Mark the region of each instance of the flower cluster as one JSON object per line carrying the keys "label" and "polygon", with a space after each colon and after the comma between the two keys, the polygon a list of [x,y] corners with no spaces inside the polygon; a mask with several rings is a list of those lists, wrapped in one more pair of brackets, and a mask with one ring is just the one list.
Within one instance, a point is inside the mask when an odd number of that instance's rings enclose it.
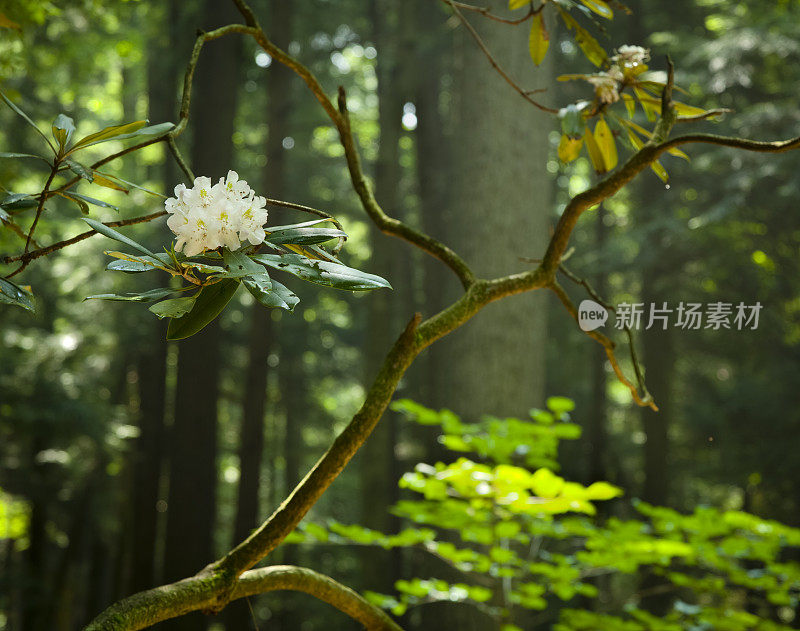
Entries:
{"label": "flower cluster", "polygon": [[639,46],[629,45],[623,45],[618,48],[615,55],[610,59],[622,68],[631,68],[645,63],[649,58],[649,50]]}
{"label": "flower cluster", "polygon": [[236,171],[229,171],[226,178],[220,178],[219,183],[212,185],[209,177],[197,177],[191,189],[180,183],[175,189],[175,197],[165,200],[165,209],[170,214],[166,224],[177,236],[175,249],[190,257],[207,250],[213,250],[223,246],[236,251],[245,240],[254,245],[262,243],[266,235],[263,227],[267,220],[266,201],[264,197],[256,196],[245,180],[240,180]]}
{"label": "flower cluster", "polygon": [[[595,94],[601,103],[611,104],[617,102],[620,97],[619,92],[620,84],[626,79],[626,71],[630,71],[644,64],[649,58],[649,51],[639,46],[622,45],[610,59],[612,63],[608,70],[583,77],[594,86]],[[639,68],[639,71],[647,68]]]}

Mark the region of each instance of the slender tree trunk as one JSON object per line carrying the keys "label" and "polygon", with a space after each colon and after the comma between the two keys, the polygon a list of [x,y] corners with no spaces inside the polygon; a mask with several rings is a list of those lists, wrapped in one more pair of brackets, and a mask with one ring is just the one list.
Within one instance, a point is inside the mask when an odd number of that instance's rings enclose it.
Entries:
{"label": "slender tree trunk", "polygon": [[[255,303],[251,310],[251,328],[249,336],[249,357],[245,383],[242,426],[239,451],[240,474],[233,546],[243,540],[260,521],[261,515],[259,508],[260,484],[264,448],[265,414],[267,395],[268,359],[272,344],[272,312]],[[264,189],[270,197],[283,198],[285,190],[286,150],[282,147],[290,111],[291,71],[276,64],[269,68],[267,78],[267,114],[268,136],[266,144],[267,163],[263,173]],[[270,3],[269,24],[275,45],[287,49],[291,37],[292,6],[289,2],[274,0]],[[230,629],[246,629],[252,625],[252,615],[247,601],[236,601],[227,607],[226,626]]]}
{"label": "slender tree trunk", "polygon": [[[180,343],[175,400],[175,415],[171,439],[170,476],[164,569],[166,580],[174,580],[197,572],[214,557],[213,538],[216,510],[217,401],[220,366],[220,329],[218,319],[196,335]],[[216,178],[224,175],[233,163],[231,139],[237,100],[241,41],[237,38],[224,38],[203,51],[195,77],[195,92],[193,100],[193,142],[191,162],[196,173]],[[205,0],[203,26],[209,29],[238,19],[234,4]],[[164,628],[194,630],[206,626],[202,618],[193,615],[171,621]]]}
{"label": "slender tree trunk", "polygon": [[[378,96],[380,140],[375,168],[375,196],[389,215],[406,219],[401,209],[400,184],[402,175],[399,146],[404,99],[403,69],[401,64],[404,25],[408,18],[408,3],[399,4],[386,0],[373,0],[371,4],[375,44],[378,52],[377,60]],[[408,283],[392,278],[404,269],[402,258],[405,253],[400,242],[384,235],[373,227],[371,232],[372,252],[370,266],[377,274],[391,278],[396,288],[394,292],[377,292],[371,299],[364,347],[365,365],[368,379],[372,377],[379,366],[386,348],[391,347],[393,332],[410,313]],[[395,446],[399,440],[397,415],[388,410],[359,455],[362,485],[362,524],[385,533],[397,530],[398,521],[387,510],[398,498]],[[397,552],[368,549],[362,555],[362,578],[364,586],[380,592],[390,591],[399,573],[400,558]]]}

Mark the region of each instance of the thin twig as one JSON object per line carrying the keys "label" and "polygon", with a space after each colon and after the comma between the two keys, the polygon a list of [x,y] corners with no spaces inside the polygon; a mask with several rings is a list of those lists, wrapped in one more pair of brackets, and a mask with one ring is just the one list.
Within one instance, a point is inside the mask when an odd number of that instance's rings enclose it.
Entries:
{"label": "thin twig", "polygon": [[[344,233],[344,229],[341,224],[333,215],[315,208],[281,200],[266,198],[266,203],[269,205],[288,208],[304,212],[328,219],[340,230]],[[338,237],[336,246],[332,249],[331,253],[335,256],[340,252],[347,238],[346,236]]]}
{"label": "thin twig", "polygon": [[531,98],[531,91],[522,89],[499,64],[481,37],[455,4],[453,0],[442,0],[448,4],[475,41],[492,66],[505,81],[527,101],[539,109],[552,114],[558,114],[559,110],[546,106]]}
{"label": "thin twig", "polygon": [[528,12],[520,18],[512,19],[502,17],[492,13],[490,9],[486,7],[480,7],[461,2],[442,0],[446,4],[450,4],[464,10],[478,13],[487,18],[502,23],[512,25],[518,25],[525,22],[538,13],[545,7],[543,3],[538,9],[534,9],[532,1]]}

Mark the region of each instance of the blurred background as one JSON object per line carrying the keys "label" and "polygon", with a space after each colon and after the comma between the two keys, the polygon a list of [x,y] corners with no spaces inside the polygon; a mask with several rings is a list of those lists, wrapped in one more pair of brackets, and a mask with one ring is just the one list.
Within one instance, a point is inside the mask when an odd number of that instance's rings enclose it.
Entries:
{"label": "blurred background", "polygon": [[[148,289],[156,278],[105,273],[107,241],[97,236],[32,264],[19,278],[37,296],[37,313],[4,307],[0,320],[0,631],[72,630],[122,595],[192,574],[240,540],[279,503],[356,411],[379,361],[414,312],[432,315],[460,291],[456,278],[434,260],[377,232],[366,221],[351,187],[336,133],[302,83],[245,38],[226,38],[206,46],[197,70],[190,125],[179,142],[196,173],[217,179],[233,168],[263,195],[317,207],[338,216],[350,236],[342,260],[389,279],[395,291],[357,295],[291,282],[302,301],[293,314],[266,311],[241,291],[220,320],[181,344],[163,342],[165,326],[139,305],[82,301],[88,294]],[[582,218],[568,265],[611,302],[763,304],[758,330],[651,330],[634,336],[660,413],[639,409],[613,375],[600,347],[582,333],[554,297],[540,291],[492,305],[462,330],[425,352],[402,382],[399,395],[476,420],[484,414],[523,416],[550,395],[571,397],[584,436],[562,452],[563,476],[586,483],[608,479],[632,496],[686,511],[703,504],[746,510],[800,527],[800,273],[799,155],[768,156],[695,146],[689,162],[666,157],[669,187],[648,171],[626,190]],[[443,3],[432,0],[253,0],[253,7],[273,41],[310,66],[330,94],[343,84],[368,174],[386,211],[447,241],[484,277],[531,269],[567,199],[596,178],[585,156],[566,168],[557,160],[558,121],[533,109],[501,80]],[[0,10],[23,29],[0,29],[0,88],[45,128],[60,111],[74,117],[80,134],[128,120],[176,121],[178,92],[196,31],[240,20],[232,5],[219,0],[51,1],[3,0]],[[597,38],[609,50],[626,43],[649,47],[657,70],[671,54],[685,103],[734,109],[722,122],[694,124],[694,129],[769,140],[796,136],[800,125],[796,96],[800,78],[800,3],[710,0],[632,1]],[[388,412],[367,445],[313,510],[313,519],[333,518],[390,532],[401,526],[385,509],[401,496],[396,481],[417,462],[448,458],[435,435]],[[593,71],[572,41],[551,24],[551,51],[540,69],[529,60],[526,30],[469,16],[503,67],[526,89],[546,89],[539,100],[556,107],[592,94],[576,82],[556,82],[557,74]],[[308,596],[276,593],[236,603],[211,621],[198,614],[158,628],[327,630],[357,628]],[[386,590],[417,567],[407,554],[320,544],[283,545],[269,561],[309,565],[357,589]],[[168,195],[183,176],[158,144],[114,162],[111,171]],[[65,201],[46,212],[36,236],[43,245],[82,232],[79,213]],[[6,107],[0,109],[0,150],[30,152],[42,141]],[[43,175],[26,163],[0,162],[0,185],[16,192],[41,190]],[[128,218],[160,209],[158,198],[94,189]],[[409,611],[401,622],[415,629],[443,628],[436,604]],[[144,244],[167,241],[162,223],[129,228]],[[16,253],[22,243],[11,230],[1,230],[0,254]],[[299,215],[273,208],[269,224],[303,221]],[[632,374],[624,337],[614,331],[626,373]],[[576,302],[584,297],[581,287],[567,287]]]}

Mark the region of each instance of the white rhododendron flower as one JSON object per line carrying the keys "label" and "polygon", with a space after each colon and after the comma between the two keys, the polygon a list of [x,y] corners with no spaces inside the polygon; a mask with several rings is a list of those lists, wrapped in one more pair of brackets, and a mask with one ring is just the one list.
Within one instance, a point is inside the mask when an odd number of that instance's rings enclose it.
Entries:
{"label": "white rhododendron flower", "polygon": [[617,54],[611,58],[622,67],[629,68],[645,63],[649,58],[649,50],[639,46],[629,45],[623,45],[616,50]]}
{"label": "white rhododendron flower", "polygon": [[266,199],[255,194],[246,181],[240,180],[236,171],[229,171],[226,178],[220,178],[219,183],[212,185],[209,177],[196,177],[192,189],[181,183],[175,187],[175,197],[165,200],[165,209],[170,215],[166,223],[177,237],[175,247],[176,251],[183,251],[186,256],[193,256],[207,250],[213,250],[223,246],[233,250],[238,249],[245,240],[254,246],[262,243],[266,235],[264,228],[267,218]]}
{"label": "white rhododendron flower", "polygon": [[607,72],[602,72],[586,77],[586,80],[594,86],[596,96],[604,103],[613,103],[619,100],[618,82],[623,78],[622,73],[616,68],[612,68]]}

